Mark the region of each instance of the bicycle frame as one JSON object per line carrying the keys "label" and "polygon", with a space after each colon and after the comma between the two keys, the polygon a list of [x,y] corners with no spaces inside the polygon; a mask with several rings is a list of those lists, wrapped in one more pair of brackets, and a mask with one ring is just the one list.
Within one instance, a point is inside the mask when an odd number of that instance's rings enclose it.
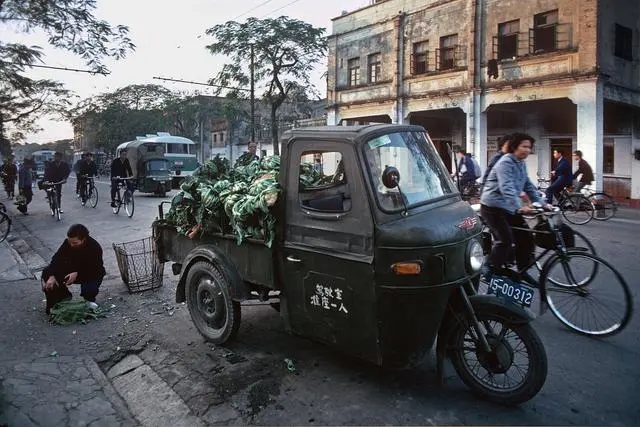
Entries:
{"label": "bicycle frame", "polygon": [[[560,215],[561,211],[557,210],[549,214],[544,212],[538,212],[536,216],[539,222],[544,220],[548,225],[550,231],[542,231],[529,228],[519,227],[510,227],[513,229],[527,232],[531,234],[538,233],[553,234],[555,238],[555,248],[546,248],[531,261],[528,265],[521,269],[517,270],[520,275],[537,265],[539,261],[552,251],[556,254],[550,257],[545,261],[540,269],[540,277],[534,285],[540,292],[541,299],[540,316],[546,311],[547,304],[546,299],[547,293],[546,286],[541,286],[542,283],[546,283],[546,269],[550,262],[555,261],[556,257],[566,257],[572,251],[577,251],[584,252],[589,250],[586,248],[567,248],[560,227],[555,224],[550,218],[555,215]],[[486,227],[484,220],[480,217],[480,219]],[[569,270],[568,274],[572,275]],[[575,278],[571,277],[572,281]]]}

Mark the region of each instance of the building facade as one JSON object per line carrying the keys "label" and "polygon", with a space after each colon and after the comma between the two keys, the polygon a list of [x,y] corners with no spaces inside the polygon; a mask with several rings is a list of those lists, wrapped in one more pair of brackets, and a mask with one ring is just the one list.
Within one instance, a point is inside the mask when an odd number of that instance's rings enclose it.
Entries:
{"label": "building facade", "polygon": [[528,169],[535,183],[537,173],[547,178],[554,165],[552,150],[561,148],[569,158],[573,150],[581,150],[596,174],[595,188],[604,189],[623,201],[639,203],[640,199],[640,3],[635,0],[380,0],[371,5],[335,18],[329,42],[328,80],[328,125],[375,122],[420,124],[426,128],[446,164],[451,165],[450,146],[460,146],[473,153],[483,167],[497,148],[497,137],[518,130],[528,133],[536,139],[534,152],[528,160]]}

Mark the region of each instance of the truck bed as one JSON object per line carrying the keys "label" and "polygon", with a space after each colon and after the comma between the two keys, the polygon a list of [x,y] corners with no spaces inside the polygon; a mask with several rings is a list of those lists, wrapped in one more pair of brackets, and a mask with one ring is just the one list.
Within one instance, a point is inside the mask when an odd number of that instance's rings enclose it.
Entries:
{"label": "truck bed", "polygon": [[154,233],[158,247],[158,257],[163,262],[170,262],[182,264],[187,255],[195,248],[202,245],[210,245],[215,247],[234,265],[244,281],[276,290],[278,289],[274,276],[274,250],[265,246],[263,241],[255,239],[247,239],[238,246],[235,235],[218,234],[208,235],[191,239],[178,233],[175,228],[165,225],[154,224]]}

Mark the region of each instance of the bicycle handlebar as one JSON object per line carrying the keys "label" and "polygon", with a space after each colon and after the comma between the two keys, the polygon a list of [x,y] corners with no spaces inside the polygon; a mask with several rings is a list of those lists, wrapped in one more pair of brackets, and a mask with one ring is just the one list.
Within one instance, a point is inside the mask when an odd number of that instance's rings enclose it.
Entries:
{"label": "bicycle handlebar", "polygon": [[128,177],[124,178],[120,177],[112,177],[111,179],[112,181],[119,180],[130,180],[135,178],[133,177]]}
{"label": "bicycle handlebar", "polygon": [[66,183],[66,180],[62,180],[64,181],[56,182],[45,181],[41,184],[46,185],[58,185]]}

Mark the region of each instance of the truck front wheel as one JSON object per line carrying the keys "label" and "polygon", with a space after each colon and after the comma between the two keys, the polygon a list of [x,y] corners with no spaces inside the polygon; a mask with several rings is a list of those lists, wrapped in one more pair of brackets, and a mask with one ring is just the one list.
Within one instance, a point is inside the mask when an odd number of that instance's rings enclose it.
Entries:
{"label": "truck front wheel", "polygon": [[188,308],[193,322],[198,330],[207,340],[220,345],[232,340],[237,333],[241,319],[241,312],[240,303],[232,300],[229,290],[229,283],[217,267],[206,261],[199,261],[192,265],[187,275],[186,281],[187,291],[186,296]]}

